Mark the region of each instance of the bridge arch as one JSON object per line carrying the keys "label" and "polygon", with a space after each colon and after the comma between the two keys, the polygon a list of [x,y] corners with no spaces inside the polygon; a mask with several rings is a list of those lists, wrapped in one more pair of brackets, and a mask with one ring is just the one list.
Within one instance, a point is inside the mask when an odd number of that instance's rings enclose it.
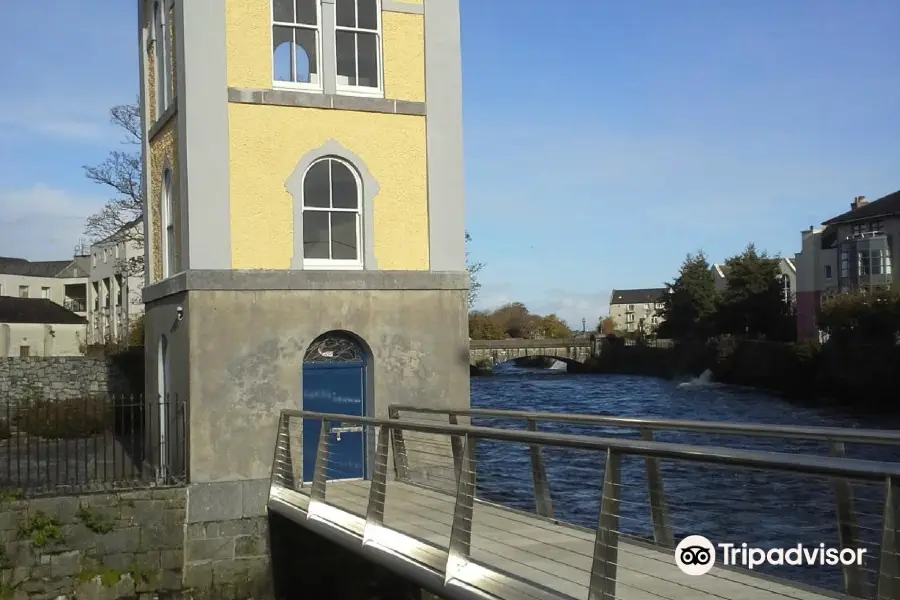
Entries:
{"label": "bridge arch", "polygon": [[593,338],[577,338],[564,340],[541,340],[519,339],[493,340],[470,340],[470,366],[477,367],[489,363],[493,366],[523,358],[538,357],[543,357],[555,359],[570,365],[580,367],[584,365],[589,358],[596,355],[596,347],[597,341]]}

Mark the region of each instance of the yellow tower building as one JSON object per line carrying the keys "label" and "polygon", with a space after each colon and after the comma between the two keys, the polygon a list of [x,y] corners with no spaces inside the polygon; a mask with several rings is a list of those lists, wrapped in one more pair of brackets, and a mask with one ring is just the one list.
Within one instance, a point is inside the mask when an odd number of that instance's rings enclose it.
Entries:
{"label": "yellow tower building", "polygon": [[[263,518],[279,410],[297,408],[385,417],[390,403],[469,407],[467,308],[468,277],[465,264],[461,67],[458,0],[139,0],[145,186],[147,399],[176,396],[187,404],[184,414],[164,414],[154,426],[165,439],[186,434],[188,450],[164,452],[158,468],[162,474],[184,469],[189,479],[188,532],[197,524],[239,522]],[[372,472],[371,449],[361,433],[347,432],[341,437],[342,477],[366,477]],[[185,575],[221,558],[185,553]]]}

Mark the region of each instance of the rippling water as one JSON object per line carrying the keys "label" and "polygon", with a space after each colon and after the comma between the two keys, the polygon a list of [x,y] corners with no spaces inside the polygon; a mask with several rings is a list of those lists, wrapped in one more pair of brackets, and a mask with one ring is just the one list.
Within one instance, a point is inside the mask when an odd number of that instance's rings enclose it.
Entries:
{"label": "rippling water", "polygon": [[[900,429],[900,420],[858,416],[835,408],[800,406],[758,391],[723,386],[679,387],[676,382],[644,377],[599,375],[576,375],[512,368],[499,368],[492,377],[471,378],[472,407],[637,417],[859,428]],[[664,461],[662,466],[664,485],[677,541],[688,534],[701,534],[715,542],[743,542],[762,548],[808,545],[838,546],[834,496],[829,480],[795,475],[707,466],[695,463]],[[557,518],[595,528],[605,459],[600,453],[576,450],[546,449],[544,455]],[[484,498],[533,512],[534,508],[528,449],[503,443],[482,442],[478,449],[479,493]],[[626,456],[622,465],[621,531],[652,540],[644,460]],[[825,442],[740,437],[660,431],[655,438],[662,441],[792,453],[828,455]],[[877,548],[880,539],[883,485],[854,484],[854,497],[863,543],[868,550],[865,570],[877,570]],[[840,566],[805,568],[785,566],[758,570],[837,590],[843,587]],[[636,438],[638,433],[621,429],[546,423],[539,426],[547,431]],[[900,462],[900,448],[847,446],[849,457]],[[524,428],[524,423],[477,418],[476,425]]]}

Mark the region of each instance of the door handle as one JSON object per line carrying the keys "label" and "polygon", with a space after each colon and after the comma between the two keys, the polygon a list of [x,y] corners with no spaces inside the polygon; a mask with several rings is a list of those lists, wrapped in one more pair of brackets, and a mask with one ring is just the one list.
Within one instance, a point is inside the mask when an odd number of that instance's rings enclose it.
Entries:
{"label": "door handle", "polygon": [[330,433],[336,434],[336,441],[341,441],[341,433],[346,433],[363,432],[363,426],[352,426],[350,427],[333,427],[330,429]]}

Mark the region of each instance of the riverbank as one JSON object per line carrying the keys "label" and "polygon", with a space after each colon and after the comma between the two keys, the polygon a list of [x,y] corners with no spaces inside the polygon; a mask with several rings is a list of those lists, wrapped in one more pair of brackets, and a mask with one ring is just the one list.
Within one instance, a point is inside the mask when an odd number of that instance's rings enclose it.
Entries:
{"label": "riverbank", "polygon": [[590,372],[653,376],[671,379],[698,375],[708,369],[716,381],[750,387],[797,399],[848,405],[883,412],[900,413],[900,404],[893,399],[900,384],[900,346],[843,346],[839,344],[784,343],[739,339],[724,335],[708,342],[680,343],[672,347],[655,347],[651,344],[624,345],[624,340],[614,339],[605,344],[600,356],[589,361],[585,368]]}

